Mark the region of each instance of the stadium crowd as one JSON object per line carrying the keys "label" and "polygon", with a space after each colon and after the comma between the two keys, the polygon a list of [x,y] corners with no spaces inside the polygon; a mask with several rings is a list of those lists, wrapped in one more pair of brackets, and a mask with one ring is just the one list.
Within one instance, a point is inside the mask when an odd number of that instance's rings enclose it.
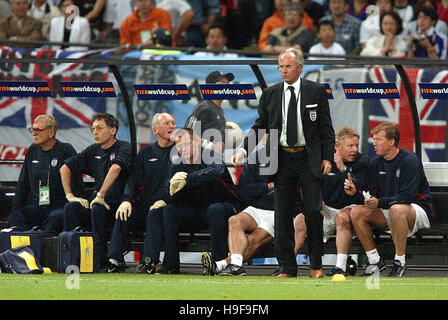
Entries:
{"label": "stadium crowd", "polygon": [[[299,77],[304,64],[302,53],[446,58],[448,1],[433,1],[379,0],[371,4],[363,0],[296,1],[280,0],[271,1],[127,0],[53,0],[0,0],[6,15],[0,22],[0,39],[61,41],[76,43],[76,47],[62,48],[69,50],[94,41],[127,45],[189,46],[219,50],[244,48],[255,43],[267,56],[279,53],[279,70],[285,82],[264,91],[260,101],[259,118],[253,127],[259,129],[286,128],[297,114],[288,115],[287,123],[273,123],[266,114],[273,103],[288,105],[289,110],[297,109],[296,91],[305,100],[301,84],[309,86],[310,100],[306,104],[302,135],[292,144],[286,136],[280,135],[280,178],[259,173],[265,161],[259,152],[240,148],[235,156],[253,156],[256,162],[244,166],[239,184],[235,184],[221,156],[226,148],[226,134],[233,125],[225,120],[220,100],[204,101],[197,105],[181,130],[177,130],[175,118],[167,113],[155,114],[151,126],[157,141],[139,151],[134,160],[130,144],[115,137],[120,125],[112,114],[95,114],[91,127],[94,143],[78,154],[68,142],[56,140],[57,121],[52,115],[39,115],[29,129],[34,141],[27,154],[20,175],[8,224],[24,230],[38,224],[51,235],[80,225],[93,231],[96,249],[95,254],[101,262],[101,270],[110,273],[124,271],[125,265],[123,254],[130,231],[139,227],[145,230],[144,253],[136,272],[174,274],[180,272],[178,240],[179,230],[207,228],[210,232],[210,252],[201,257],[207,275],[245,275],[244,264],[261,245],[274,240],[280,266],[277,277],[295,277],[297,270],[291,271],[290,256],[298,254],[307,234],[309,251],[316,260],[311,261],[311,278],[322,278],[321,260],[322,241],[335,234],[338,250],[337,262],[330,275],[347,274],[353,262],[348,255],[352,237],[356,234],[365,249],[369,264],[366,274],[384,270],[386,264],[376,251],[372,233],[372,226],[391,232],[396,251],[391,276],[402,276],[406,270],[405,251],[407,238],[422,228],[428,228],[432,215],[430,190],[421,163],[414,154],[399,148],[400,135],[396,126],[390,123],[382,123],[372,131],[377,158],[369,159],[359,153],[359,133],[347,126],[333,133],[324,87]],[[234,80],[234,74],[214,70],[204,81],[210,84],[226,84]],[[96,192],[87,200],[81,183],[82,173],[93,177]],[[164,260],[159,261],[163,240],[165,251]],[[268,148],[270,136],[263,136],[264,146]],[[299,178],[289,180],[288,170]],[[295,161],[304,168],[288,166]]]}
{"label": "stadium crowd", "polygon": [[[285,47],[297,47],[307,54],[354,55],[404,57],[428,57],[436,59],[445,59],[447,54],[448,20],[448,1],[444,0],[282,0],[232,0],[74,0],[0,0],[0,39],[16,41],[39,40],[57,42],[77,43],[78,46],[63,46],[67,50],[79,49],[79,45],[93,43],[152,46],[156,45],[203,48],[221,51],[231,57],[237,54],[224,52],[229,49],[241,50],[258,48],[259,52],[267,52],[266,56],[282,51]],[[219,52],[206,52],[206,54],[219,54]]]}

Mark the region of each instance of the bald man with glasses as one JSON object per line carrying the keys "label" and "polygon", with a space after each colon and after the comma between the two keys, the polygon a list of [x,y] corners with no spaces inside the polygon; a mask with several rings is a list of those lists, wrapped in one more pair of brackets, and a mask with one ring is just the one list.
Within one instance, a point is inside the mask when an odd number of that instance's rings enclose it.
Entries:
{"label": "bald man with glasses", "polygon": [[[28,150],[21,170],[12,204],[12,210],[8,218],[9,226],[15,226],[22,230],[28,230],[35,226],[39,226],[50,235],[55,235],[62,231],[63,223],[63,209],[67,201],[64,194],[59,170],[67,158],[76,155],[76,151],[71,144],[59,141],[56,137],[58,123],[54,117],[50,115],[43,114],[36,117],[32,125],[28,130],[32,135],[33,139],[33,143]],[[81,175],[74,175],[72,186],[75,194],[80,195],[83,193],[82,179]]]}

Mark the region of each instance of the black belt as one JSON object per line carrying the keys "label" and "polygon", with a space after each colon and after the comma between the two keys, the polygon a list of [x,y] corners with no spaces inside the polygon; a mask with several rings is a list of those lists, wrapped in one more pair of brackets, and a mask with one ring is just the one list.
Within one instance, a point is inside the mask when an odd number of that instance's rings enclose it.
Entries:
{"label": "black belt", "polygon": [[281,148],[282,150],[290,153],[294,153],[301,152],[305,150],[305,146],[299,147],[284,147],[282,146]]}

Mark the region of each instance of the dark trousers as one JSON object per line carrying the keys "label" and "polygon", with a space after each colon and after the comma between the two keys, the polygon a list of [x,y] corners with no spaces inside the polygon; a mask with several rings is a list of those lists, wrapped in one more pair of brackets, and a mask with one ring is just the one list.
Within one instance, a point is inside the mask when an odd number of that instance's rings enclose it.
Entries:
{"label": "dark trousers", "polygon": [[294,199],[298,197],[297,185],[300,185],[304,202],[303,211],[307,228],[307,238],[311,268],[318,269],[322,268],[323,239],[322,218],[320,213],[321,207],[321,180],[314,177],[308,164],[306,152],[290,153],[283,151],[279,151],[279,168],[275,180],[275,237],[274,242],[277,259],[282,262],[282,268],[281,272],[296,276],[297,274],[297,264],[294,252],[294,233],[293,218],[297,213]]}
{"label": "dark trousers", "polygon": [[136,230],[143,224],[146,219],[147,213],[147,207],[139,209],[133,207],[131,216],[125,221],[118,219],[115,220],[111,236],[110,244],[108,248],[107,254],[107,258],[112,258],[120,262],[124,262],[124,258],[123,254],[126,250],[126,242],[129,235],[131,231]]}
{"label": "dark trousers", "polygon": [[144,242],[144,248],[143,257],[150,257],[153,261],[158,262],[160,261],[160,255],[162,242],[163,224],[163,219],[165,207],[161,208],[149,211],[149,212],[146,218],[146,230]]}
{"label": "dark trousers", "polygon": [[165,209],[163,222],[165,234],[165,249],[164,264],[170,267],[178,266],[180,264],[178,244],[179,227],[186,228],[190,231],[195,231],[204,226],[208,226],[211,235],[210,244],[210,249],[213,259],[217,261],[224,259],[228,256],[228,219],[239,210],[231,203],[221,202],[223,203],[214,203],[207,207],[201,208],[194,208],[189,206],[176,204],[169,204]]}
{"label": "dark trousers", "polygon": [[81,226],[86,229],[88,229],[90,225],[93,233],[95,248],[94,253],[95,257],[101,261],[105,260],[106,254],[106,249],[108,238],[108,231],[113,227],[115,220],[115,215],[118,205],[109,203],[110,209],[109,211],[102,205],[98,204],[94,204],[91,210],[84,208],[79,202],[70,202],[65,205],[64,210],[64,231],[72,231],[76,226]]}
{"label": "dark trousers", "polygon": [[18,210],[12,210],[8,218],[9,226],[17,226],[20,230],[25,231],[30,229],[35,226],[40,226],[49,235],[57,235],[62,231],[63,227],[63,208],[59,208],[51,206],[40,206],[32,204]]}

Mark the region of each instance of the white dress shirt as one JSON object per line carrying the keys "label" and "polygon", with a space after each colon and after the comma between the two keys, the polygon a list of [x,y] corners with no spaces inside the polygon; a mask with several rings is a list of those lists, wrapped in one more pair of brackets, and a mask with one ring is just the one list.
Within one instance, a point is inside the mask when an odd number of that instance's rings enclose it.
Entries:
{"label": "white dress shirt", "polygon": [[282,128],[280,138],[280,145],[286,147],[291,147],[293,146],[288,146],[287,141],[287,119],[289,103],[291,96],[291,91],[287,88],[290,86],[294,86],[294,94],[296,95],[297,103],[297,126],[298,134],[297,132],[298,141],[294,147],[299,147],[305,145],[305,140],[301,118],[301,110],[300,106],[301,102],[300,92],[301,78],[300,78],[294,83],[290,85],[284,82],[283,86],[282,105]]}

